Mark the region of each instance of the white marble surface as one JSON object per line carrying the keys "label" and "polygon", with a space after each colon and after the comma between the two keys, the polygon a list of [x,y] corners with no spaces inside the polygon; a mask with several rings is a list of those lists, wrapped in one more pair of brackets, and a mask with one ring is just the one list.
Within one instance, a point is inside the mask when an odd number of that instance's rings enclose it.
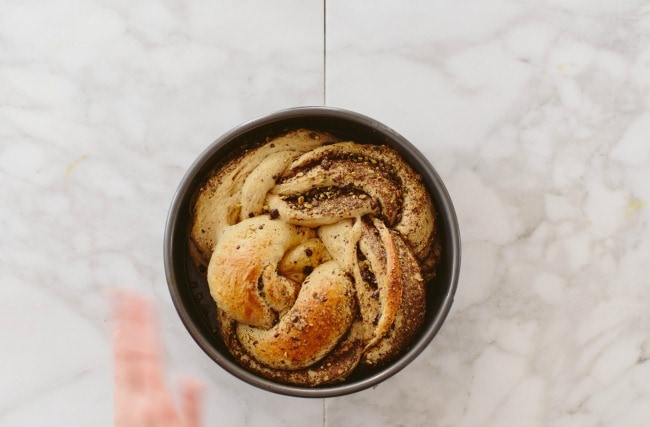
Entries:
{"label": "white marble surface", "polygon": [[[206,425],[249,426],[643,426],[650,420],[650,4],[642,0],[412,1],[198,1],[0,0],[0,276],[0,426],[109,426],[112,418],[112,371],[104,289],[119,285],[150,295],[159,309],[172,381],[185,372],[208,382]],[[181,176],[197,154],[216,137],[239,122],[285,107],[324,104],[352,109],[374,117],[402,133],[426,154],[448,185],[458,213],[463,241],[463,261],[457,298],[446,324],[429,348],[405,370],[378,387],[343,398],[311,400],[272,395],[239,382],[210,361],[189,338],[172,307],[163,273],[162,238],[167,207]]]}

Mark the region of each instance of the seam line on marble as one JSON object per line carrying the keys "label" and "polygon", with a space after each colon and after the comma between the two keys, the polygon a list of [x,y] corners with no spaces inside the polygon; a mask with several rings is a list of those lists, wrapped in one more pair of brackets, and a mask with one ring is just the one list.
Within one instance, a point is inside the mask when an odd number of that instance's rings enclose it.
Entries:
{"label": "seam line on marble", "polygon": [[323,105],[327,105],[327,95],[326,91],[327,87],[327,0],[323,0]]}

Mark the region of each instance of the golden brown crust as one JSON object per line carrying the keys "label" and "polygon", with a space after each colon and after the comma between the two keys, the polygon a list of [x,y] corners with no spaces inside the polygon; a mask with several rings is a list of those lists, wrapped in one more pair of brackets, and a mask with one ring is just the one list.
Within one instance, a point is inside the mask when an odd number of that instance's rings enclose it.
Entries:
{"label": "golden brown crust", "polygon": [[[274,325],[277,320],[277,314],[272,305],[278,305],[278,296],[285,294],[287,301],[282,305],[290,306],[297,292],[291,290],[291,282],[276,273],[278,264],[287,250],[314,236],[315,232],[310,229],[291,225],[283,222],[271,220],[268,216],[260,216],[245,220],[225,229],[215,248],[207,270],[207,279],[211,294],[218,305],[237,321],[250,325],[268,329]],[[272,304],[264,297],[269,294],[275,297]],[[293,286],[297,290],[298,284]]]}
{"label": "golden brown crust", "polygon": [[326,133],[298,128],[242,154],[221,167],[200,190],[196,199],[191,236],[191,249],[196,265],[207,266],[207,278],[211,294],[217,305],[220,334],[231,353],[242,366],[263,376],[285,383],[314,386],[344,379],[360,364],[376,367],[396,357],[411,343],[423,324],[425,311],[425,279],[432,277],[439,257],[433,204],[420,178],[391,147],[343,142]]}
{"label": "golden brown crust", "polygon": [[[193,223],[190,238],[195,249],[195,263],[207,266],[219,235],[225,227],[235,224],[242,219],[242,214],[256,213],[260,212],[259,200],[250,189],[247,180],[253,173],[257,178],[248,182],[256,182],[265,187],[274,183],[274,175],[279,167],[276,162],[282,162],[286,168],[291,160],[308,151],[338,139],[327,133],[303,129],[297,129],[274,139],[268,143],[252,149],[235,158],[216,171],[199,190],[193,209]],[[242,192],[244,192],[246,207],[242,212]],[[274,160],[268,163],[264,161],[270,158]]]}
{"label": "golden brown crust", "polygon": [[[351,164],[361,163],[373,167],[378,176],[383,175],[388,180],[398,181],[401,200],[401,210],[400,217],[394,227],[407,241],[420,261],[426,257],[430,250],[431,244],[435,234],[435,218],[431,199],[420,177],[402,158],[394,149],[384,145],[365,145],[352,142],[342,142],[319,147],[309,151],[294,161],[283,177],[294,176],[302,171],[315,165],[330,164],[336,159],[342,159]],[[390,211],[387,217],[390,226],[392,216]]]}
{"label": "golden brown crust", "polygon": [[277,369],[295,370],[305,368],[319,361],[331,351],[349,328],[353,321],[355,304],[353,284],[336,262],[329,261],[316,268],[303,283],[301,292],[290,310],[268,331],[242,324],[237,327],[237,338],[246,352],[259,362],[269,367]]}
{"label": "golden brown crust", "polygon": [[359,323],[354,323],[347,334],[327,356],[320,361],[306,368],[296,370],[276,369],[263,365],[249,355],[242,347],[236,335],[237,323],[220,310],[218,310],[219,332],[231,353],[241,365],[255,373],[276,381],[284,383],[305,386],[316,386],[344,380],[358,365],[363,351],[363,343],[361,339],[360,327]]}
{"label": "golden brown crust", "polygon": [[393,242],[384,224],[375,218],[372,222],[364,220],[359,221],[361,232],[356,248],[355,261],[353,265],[353,270],[360,309],[360,313],[366,337],[366,347],[370,347],[383,337],[394,321],[400,302],[402,293],[401,270]]}
{"label": "golden brown crust", "polygon": [[403,296],[393,326],[382,339],[364,352],[361,363],[368,366],[376,366],[384,364],[393,359],[412,342],[415,336],[420,330],[424,321],[426,292],[424,280],[421,275],[417,260],[404,242],[399,233],[391,231],[392,238],[400,261],[403,289]]}

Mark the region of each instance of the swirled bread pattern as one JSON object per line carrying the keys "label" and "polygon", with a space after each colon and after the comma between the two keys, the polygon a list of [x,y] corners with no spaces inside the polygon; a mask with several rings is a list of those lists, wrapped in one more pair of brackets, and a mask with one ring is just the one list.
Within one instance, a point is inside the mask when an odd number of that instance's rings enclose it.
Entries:
{"label": "swirled bread pattern", "polygon": [[211,295],[216,303],[220,335],[234,358],[247,369],[279,382],[307,386],[314,386],[342,380],[357,369],[382,365],[393,359],[408,347],[422,327],[425,314],[425,283],[433,276],[439,256],[434,208],[420,176],[391,147],[345,141],[328,133],[298,128],[248,150],[216,170],[200,189],[195,200],[190,242],[193,261],[205,270]]}

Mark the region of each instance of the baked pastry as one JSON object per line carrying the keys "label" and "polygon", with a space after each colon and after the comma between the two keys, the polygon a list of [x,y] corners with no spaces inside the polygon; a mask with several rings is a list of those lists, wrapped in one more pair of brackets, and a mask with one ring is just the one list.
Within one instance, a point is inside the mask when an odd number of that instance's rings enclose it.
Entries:
{"label": "baked pastry", "polygon": [[439,256],[434,208],[421,178],[394,149],[387,146],[345,141],[329,133],[306,129],[294,129],[249,149],[217,169],[201,188],[195,199],[190,240],[191,254],[196,265],[205,271],[211,295],[217,306],[218,330],[233,357],[245,368],[282,383],[312,386],[343,380],[355,370],[386,364],[407,348],[421,329],[425,317],[426,282],[433,277]]}

